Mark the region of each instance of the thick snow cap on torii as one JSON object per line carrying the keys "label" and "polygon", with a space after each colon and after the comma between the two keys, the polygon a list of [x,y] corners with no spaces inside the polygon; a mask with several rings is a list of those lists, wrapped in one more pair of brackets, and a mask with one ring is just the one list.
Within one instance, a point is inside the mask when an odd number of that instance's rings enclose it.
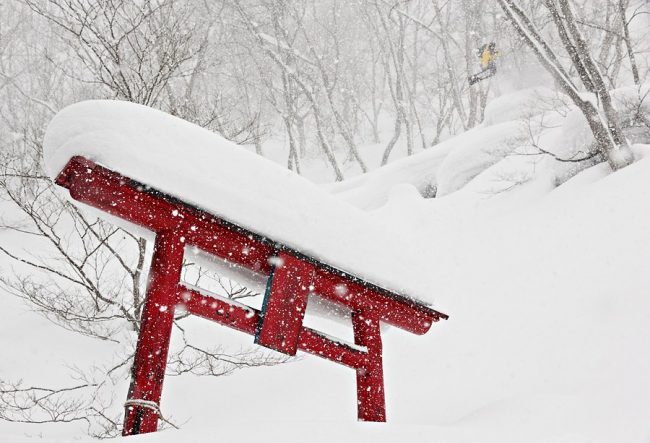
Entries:
{"label": "thick snow cap on torii", "polygon": [[128,177],[204,210],[214,215],[364,280],[396,293],[426,302],[432,300],[434,289],[425,265],[407,252],[419,250],[417,236],[390,229],[379,219],[337,198],[306,179],[207,130],[171,115],[140,105],[121,101],[93,100],[71,105],[58,113],[47,128],[44,143],[45,168],[54,179],[73,156],[79,155]]}

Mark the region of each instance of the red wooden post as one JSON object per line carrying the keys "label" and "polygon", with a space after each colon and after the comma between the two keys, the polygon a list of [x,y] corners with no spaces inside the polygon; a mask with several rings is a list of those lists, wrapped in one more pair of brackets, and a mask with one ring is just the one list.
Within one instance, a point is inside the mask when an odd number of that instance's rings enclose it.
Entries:
{"label": "red wooden post", "polygon": [[255,338],[255,343],[289,355],[295,355],[298,348],[298,342],[306,309],[308,296],[314,273],[314,265],[282,251],[278,254],[277,261],[270,275],[264,302]]}
{"label": "red wooden post", "polygon": [[358,421],[385,422],[386,418],[382,359],[382,347],[379,316],[368,311],[361,311],[352,313],[352,319],[355,343],[368,348],[363,364],[356,369],[358,414]]}
{"label": "red wooden post", "polygon": [[157,234],[155,244],[146,297],[141,317],[140,331],[132,371],[132,378],[125,409],[123,435],[132,435],[157,431],[159,407],[172,327],[175,306],[178,300],[177,291],[184,253],[183,238],[176,232],[166,231]]}

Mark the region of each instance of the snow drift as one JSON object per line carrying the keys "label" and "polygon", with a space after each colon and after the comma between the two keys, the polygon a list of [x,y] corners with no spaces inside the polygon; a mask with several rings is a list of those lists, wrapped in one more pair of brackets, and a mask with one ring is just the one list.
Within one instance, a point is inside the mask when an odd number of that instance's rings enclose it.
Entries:
{"label": "snow drift", "polygon": [[44,142],[44,154],[46,167],[51,177],[56,177],[71,157],[80,155],[130,178],[146,184],[274,241],[399,294],[426,300],[430,297],[428,280],[423,265],[409,261],[408,244],[413,240],[396,232],[389,232],[379,220],[333,196],[304,178],[242,148],[211,132],[183,120],[141,105],[115,101],[86,101],[67,107],[54,118],[48,127]]}
{"label": "snow drift", "polygon": [[[430,297],[452,317],[416,341],[393,329],[384,336],[388,421],[385,426],[353,423],[353,373],[311,357],[287,365],[248,371],[207,380],[184,377],[168,380],[163,396],[162,409],[182,421],[192,419],[182,430],[132,438],[144,442],[204,442],[218,434],[234,441],[358,441],[389,442],[395,441],[588,443],[601,442],[647,443],[650,439],[650,351],[650,271],[650,164],[648,144],[634,146],[637,162],[613,174],[605,163],[586,169],[556,188],[557,163],[547,157],[523,156],[528,147],[519,144],[501,157],[481,156],[472,167],[464,163],[482,150],[488,133],[496,140],[507,140],[520,126],[521,120],[496,122],[449,140],[432,149],[331,188],[330,198],[307,182],[265,164],[210,134],[206,135],[187,124],[155,112],[126,105],[91,102],[67,109],[51,126],[46,145],[49,169],[54,175],[70,154],[85,154],[126,174],[133,172],[169,193],[208,189],[200,176],[215,182],[208,192],[188,193],[195,203],[208,208],[222,207],[220,176],[232,174],[228,167],[213,163],[211,149],[261,170],[266,189],[251,190],[252,183],[238,182],[242,202],[260,202],[260,208],[270,215],[281,202],[264,203],[289,183],[302,191],[286,190],[296,204],[311,208],[315,200],[336,211],[335,226],[365,221],[357,228],[358,240],[347,229],[345,236],[354,244],[342,245],[331,231],[323,231],[324,241],[307,245],[315,252],[328,241],[346,249],[343,257],[366,262],[357,270],[372,271],[377,263],[362,234],[370,226],[398,239],[404,253],[387,268],[392,280],[401,282],[416,274]],[[175,157],[167,157],[158,171],[131,171],[133,157],[148,165],[150,154],[172,155],[190,140],[198,140],[205,151],[192,166],[196,180],[179,185]],[[546,137],[561,149],[579,126],[568,113]],[[256,230],[281,228],[228,202],[232,215],[243,216]],[[519,185],[493,192],[494,178],[519,172],[527,177]],[[204,334],[226,345],[239,346],[242,341],[211,324]],[[426,182],[442,188],[440,198],[426,199],[419,196]],[[292,214],[296,237],[306,234],[305,219]],[[22,335],[32,334],[27,325],[7,322]],[[121,139],[102,131],[108,126],[119,129]],[[19,431],[10,435],[13,441],[24,440]],[[145,157],[130,151],[140,145]]]}

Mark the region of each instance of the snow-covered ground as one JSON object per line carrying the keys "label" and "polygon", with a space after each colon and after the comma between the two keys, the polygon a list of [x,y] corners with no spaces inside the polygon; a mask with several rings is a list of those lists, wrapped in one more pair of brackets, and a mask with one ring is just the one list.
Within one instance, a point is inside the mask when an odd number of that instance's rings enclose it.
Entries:
{"label": "snow-covered ground", "polygon": [[[303,204],[337,209],[326,221],[364,221],[348,235],[384,232],[406,245],[407,260],[391,268],[390,283],[409,285],[413,271],[425,299],[451,317],[420,338],[394,328],[383,333],[388,424],[356,423],[354,371],[311,356],[278,366],[238,371],[231,376],[214,378],[167,377],[161,407],[183,429],[129,438],[133,442],[277,441],[288,442],[393,442],[397,441],[590,443],[595,442],[650,442],[650,350],[650,228],[650,145],[634,144],[636,163],[613,174],[605,164],[591,167],[566,180],[577,171],[536,152],[528,136],[533,130],[537,144],[562,156],[576,154],[580,137],[584,141],[584,123],[569,106],[564,114],[549,113],[544,103],[557,99],[539,88],[501,97],[489,105],[483,125],[418,154],[342,183],[314,189],[288,174],[276,175],[272,166],[244,154],[234,161],[263,172],[270,190],[286,187],[306,189]],[[2,372],[23,379],[56,382],[56,373],[72,363],[89,364],[115,349],[55,328],[12,299],[5,304],[0,338],[6,357],[2,362]],[[42,428],[0,422],[2,441],[86,442],[79,427]],[[197,323],[213,341],[234,349],[251,341],[250,337],[197,319]],[[352,244],[338,257],[341,267],[351,253],[350,266],[363,275],[372,266],[374,256],[365,263]],[[422,198],[425,187],[436,186],[438,198]],[[391,241],[368,234],[358,242]],[[554,123],[547,130],[535,131],[541,121]],[[544,100],[538,109],[528,103],[540,95]],[[64,160],[49,164],[53,174]],[[314,232],[301,230],[307,243]],[[265,202],[258,203],[272,214],[275,210]]]}

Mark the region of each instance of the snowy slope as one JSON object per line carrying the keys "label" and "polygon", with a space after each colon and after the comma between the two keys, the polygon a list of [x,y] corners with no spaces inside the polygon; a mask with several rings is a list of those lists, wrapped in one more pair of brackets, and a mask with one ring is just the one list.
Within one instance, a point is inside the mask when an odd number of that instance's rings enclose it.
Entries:
{"label": "snowy slope", "polygon": [[[550,155],[542,155],[542,150],[550,152],[562,159],[579,159],[588,155],[586,147],[593,139],[587,122],[582,114],[565,95],[543,87],[534,87],[499,96],[489,102],[485,110],[484,121],[476,127],[413,156],[405,158],[360,176],[326,187],[336,196],[366,210],[377,209],[386,203],[394,187],[403,184],[410,184],[425,196],[435,188],[437,198],[462,191],[470,191],[470,199],[477,202],[477,193],[491,199],[505,191],[509,191],[529,182],[537,182],[533,194],[544,194],[575,175],[590,163],[555,162]],[[650,82],[637,86],[622,87],[611,91],[613,101],[622,121],[626,122],[639,110],[649,112]],[[650,131],[642,128],[632,128],[626,132],[631,143],[650,143]],[[519,200],[523,203],[530,199],[528,195]]]}
{"label": "snowy slope", "polygon": [[[308,434],[311,441],[332,441],[557,442],[647,442],[650,432],[646,414],[650,409],[650,354],[646,350],[650,334],[650,272],[650,230],[646,229],[650,214],[650,160],[643,160],[613,175],[601,169],[586,172],[592,179],[572,181],[525,209],[500,217],[485,217],[464,209],[464,213],[452,215],[453,206],[422,199],[412,205],[414,225],[428,232],[430,278],[440,294],[438,302],[448,306],[453,318],[420,338],[394,330],[386,334],[385,349],[389,425],[355,424],[353,372],[311,357],[292,364],[255,371],[240,371],[236,375],[212,380],[187,378],[168,379],[163,399],[163,409],[180,421],[191,419],[181,430],[131,439],[146,442],[203,442],[222,434],[232,441],[275,441],[302,442]],[[228,331],[212,324],[215,340],[230,342]],[[391,217],[389,207],[381,215]]]}
{"label": "snowy slope", "polygon": [[[650,351],[650,271],[650,145],[635,145],[636,163],[613,174],[604,164],[587,169],[556,188],[555,179],[563,170],[545,159],[515,155],[498,159],[473,157],[469,152],[482,149],[483,131],[495,131],[494,137],[507,138],[506,131],[520,126],[520,120],[485,125],[448,142],[436,155],[433,149],[346,183],[332,187],[333,196],[370,210],[366,215],[381,222],[382,229],[402,234],[408,242],[409,263],[419,263],[433,302],[451,316],[449,321],[435,325],[426,336],[416,337],[393,328],[384,334],[384,348],[389,424],[355,423],[354,372],[310,355],[290,364],[236,372],[233,376],[212,379],[185,377],[167,378],[162,403],[163,412],[182,424],[182,430],[129,438],[133,442],[279,441],[356,442],[434,441],[438,442],[643,443],[650,441]],[[459,158],[484,163],[484,168],[464,169],[455,176],[448,160],[447,184],[465,182],[458,190],[432,200],[420,196],[423,181],[438,183],[444,158]],[[208,338],[235,349],[251,338],[211,323],[196,321]],[[490,192],[496,178],[508,173],[526,173],[529,179],[502,192]],[[15,442],[34,441],[23,434],[39,432],[31,428],[0,424],[0,434]],[[565,119],[555,133],[546,135],[559,143],[579,126]],[[25,365],[39,365],[53,357],[23,355]],[[28,340],[47,335],[48,325],[39,323]],[[48,443],[72,441],[65,436],[40,440]],[[398,280],[402,271],[397,263],[391,270]]]}

